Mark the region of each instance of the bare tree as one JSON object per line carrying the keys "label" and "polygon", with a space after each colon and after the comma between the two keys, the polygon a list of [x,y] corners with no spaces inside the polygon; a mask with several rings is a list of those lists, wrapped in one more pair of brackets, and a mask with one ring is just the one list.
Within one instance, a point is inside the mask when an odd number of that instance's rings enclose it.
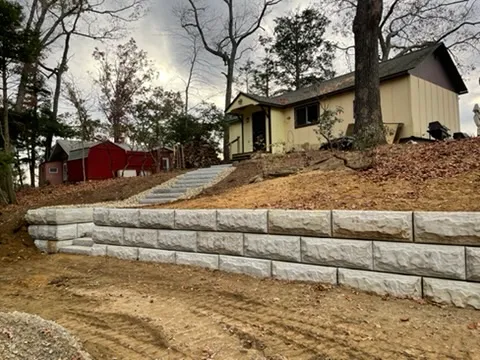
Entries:
{"label": "bare tree", "polygon": [[[283,0],[262,0],[263,4],[260,5],[257,12],[251,9],[256,7],[249,2],[247,7],[245,3],[234,8],[234,0],[223,0],[227,13],[225,20],[222,24],[218,24],[218,20],[213,11],[203,4],[198,0],[188,0],[188,4],[180,13],[180,19],[182,27],[195,30],[199,34],[203,45],[206,51],[222,60],[226,69],[225,75],[226,79],[225,109],[228,107],[232,99],[232,94],[234,79],[235,64],[247,49],[241,47],[245,41],[261,27],[262,21],[272,7]],[[224,135],[224,157],[228,158],[229,154],[228,147],[229,140],[228,128],[225,128]]]}
{"label": "bare tree", "polygon": [[354,106],[355,120],[354,129],[356,148],[366,148],[378,145],[386,142],[382,118],[380,98],[380,94],[378,34],[378,27],[381,20],[383,5],[382,0],[361,0],[356,7],[356,13],[353,24],[353,31],[355,39],[355,102]]}
{"label": "bare tree", "polygon": [[[447,46],[458,54],[463,52],[480,51],[480,2],[476,0],[385,0],[384,11],[378,26],[378,35],[381,52],[380,59],[384,61],[396,56],[400,56],[439,42],[445,42]],[[349,29],[356,10],[358,0],[324,0],[335,8],[344,17],[336,24],[339,30]]]}
{"label": "bare tree", "polygon": [[187,79],[185,82],[185,113],[188,113],[189,109],[190,91],[191,87],[193,84],[196,67],[198,65],[200,53],[202,49],[202,45],[199,36],[195,33],[187,32],[189,40],[191,47],[191,52],[188,59],[189,70]]}

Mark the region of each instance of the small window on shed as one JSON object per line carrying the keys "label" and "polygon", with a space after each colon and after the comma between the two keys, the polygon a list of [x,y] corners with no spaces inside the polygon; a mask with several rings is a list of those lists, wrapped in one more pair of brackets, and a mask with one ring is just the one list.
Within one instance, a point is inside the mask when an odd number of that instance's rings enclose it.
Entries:
{"label": "small window on shed", "polygon": [[319,103],[314,103],[316,104],[311,104],[295,108],[295,127],[299,127],[306,126],[317,123],[319,119]]}
{"label": "small window on shed", "polygon": [[53,167],[49,168],[49,173],[52,174],[57,174],[58,172],[58,168],[56,167]]}

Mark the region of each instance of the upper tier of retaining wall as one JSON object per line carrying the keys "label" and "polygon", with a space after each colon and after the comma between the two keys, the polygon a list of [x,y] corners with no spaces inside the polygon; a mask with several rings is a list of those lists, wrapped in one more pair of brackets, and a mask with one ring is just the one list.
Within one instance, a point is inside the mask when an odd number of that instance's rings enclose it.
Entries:
{"label": "upper tier of retaining wall", "polygon": [[342,284],[377,293],[411,297],[426,297],[460,306],[470,305],[480,309],[480,213],[357,211],[234,210],[101,209],[40,209],[28,213],[27,220],[34,225],[28,229],[39,247],[44,246],[51,252],[83,234],[83,227],[94,222],[92,255],[108,255],[126,259],[186,264],[288,280],[306,280]]}

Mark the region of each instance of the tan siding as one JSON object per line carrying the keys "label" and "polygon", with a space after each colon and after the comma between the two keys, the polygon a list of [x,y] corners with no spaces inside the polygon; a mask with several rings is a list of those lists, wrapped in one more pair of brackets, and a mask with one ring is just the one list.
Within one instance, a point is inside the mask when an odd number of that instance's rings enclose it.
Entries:
{"label": "tan siding", "polygon": [[234,144],[232,144],[230,154],[232,155],[243,152],[242,151],[241,144],[241,122],[237,122],[235,123],[230,125],[229,130],[229,136],[230,141],[232,141],[238,137],[240,137],[240,142],[238,142]]}
{"label": "tan siding", "polygon": [[[416,102],[415,97],[418,97],[419,107],[412,107],[412,115],[415,126],[412,135],[422,137],[429,137],[426,131],[428,127],[428,123],[434,121],[438,121],[450,129],[452,133],[460,130],[460,123],[458,109],[458,97],[456,93],[422,79],[412,76],[412,89],[411,94],[412,98],[412,102]],[[418,91],[415,90],[415,83],[418,83]]]}
{"label": "tan siding", "polygon": [[[272,153],[284,153],[286,144],[285,133],[285,119],[283,111],[280,109],[271,108],[271,116],[272,138],[272,142],[271,140],[272,147],[271,149]],[[268,123],[267,125],[267,132],[268,130]]]}
{"label": "tan siding", "polygon": [[258,105],[258,102],[255,101],[243,95],[240,95],[238,99],[235,102],[235,103],[230,106],[229,111],[230,112],[234,112],[232,111],[237,110],[250,105]]}

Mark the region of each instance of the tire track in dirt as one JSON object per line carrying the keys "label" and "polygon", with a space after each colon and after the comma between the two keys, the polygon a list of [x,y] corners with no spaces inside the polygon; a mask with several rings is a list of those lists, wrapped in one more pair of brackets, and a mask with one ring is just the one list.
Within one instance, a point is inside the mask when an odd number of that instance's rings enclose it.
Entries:
{"label": "tire track in dirt", "polygon": [[94,312],[87,314],[78,310],[69,310],[61,321],[64,326],[76,332],[78,332],[83,340],[105,348],[115,349],[115,355],[125,359],[157,359],[161,356],[167,355],[173,359],[183,359],[188,358],[188,356],[169,344],[168,340],[164,334],[163,329],[152,326],[140,318],[125,314],[117,313],[108,313]]}

